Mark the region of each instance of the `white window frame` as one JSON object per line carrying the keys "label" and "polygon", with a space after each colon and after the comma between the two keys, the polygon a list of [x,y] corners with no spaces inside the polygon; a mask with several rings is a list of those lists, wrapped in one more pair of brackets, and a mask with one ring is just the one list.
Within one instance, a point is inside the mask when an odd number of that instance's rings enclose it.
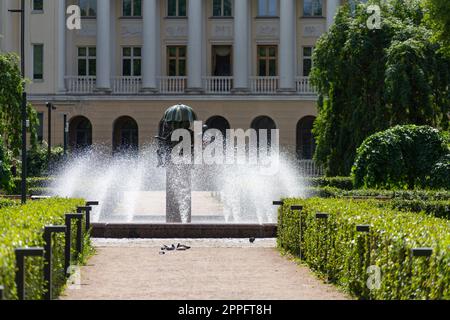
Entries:
{"label": "white window frame", "polygon": [[[121,52],[121,59],[122,63],[121,65],[122,73],[121,71],[122,76],[133,77],[138,77],[142,75],[142,47],[138,46],[123,46]],[[124,75],[124,67],[123,69],[124,60],[130,60],[130,68],[131,74],[129,75]],[[137,59],[141,62],[140,67],[141,67],[140,74],[135,76],[134,71],[134,63]],[[124,49],[131,49],[131,55],[129,56],[125,56],[124,53]],[[139,56],[135,56],[135,49],[140,49],[141,51],[141,55]]]}
{"label": "white window frame", "polygon": [[[306,75],[304,74],[305,68],[305,60],[310,60],[311,62],[311,71],[313,67],[313,59],[312,59],[315,47],[313,46],[302,46],[302,68],[301,72],[302,76],[307,77],[311,76],[309,75],[311,74]],[[304,53],[304,49],[306,48],[310,48],[311,50],[311,55],[309,56],[305,56]]]}
{"label": "white window frame", "polygon": [[[323,11],[324,9],[323,4],[323,0],[303,0],[303,17],[323,17]],[[306,15],[305,6],[307,2],[310,2],[311,4],[311,12],[309,12]],[[320,7],[320,14],[315,14],[315,9],[317,8]]]}
{"label": "white window frame", "polygon": [[[258,16],[261,17],[277,17],[279,13],[279,9],[278,0],[258,0]],[[273,14],[270,12],[271,2],[274,2],[275,4],[275,11]]]}
{"label": "white window frame", "polygon": [[[40,43],[34,43],[32,44],[33,58],[33,70],[32,68],[33,74],[33,81],[40,82],[42,82],[44,79],[44,59],[45,55],[44,50],[44,44]],[[42,62],[41,60],[42,66],[42,71],[41,69],[42,78],[35,78],[35,61],[36,47],[38,46],[42,48],[42,58],[41,56]]]}
{"label": "white window frame", "polygon": [[131,15],[125,15],[124,8],[124,2],[127,0],[122,0],[121,2],[122,6],[122,17],[131,18],[141,18],[142,16],[142,5],[144,0],[139,0],[140,1],[141,5],[141,13],[140,15],[136,15],[134,11],[135,11],[135,2],[138,1],[138,0],[129,0],[127,1],[131,1]]}
{"label": "white window frame", "polygon": [[221,14],[219,15],[214,15],[214,1],[216,0],[212,0],[212,16],[215,17],[232,17],[233,15],[233,1],[231,0],[227,0],[230,1],[231,11],[230,15],[224,15],[225,3],[226,0],[217,0],[221,2]]}
{"label": "white window frame", "polygon": [[[89,51],[89,49],[95,48],[96,50],[96,46],[80,46],[78,47],[77,48],[77,75],[81,77],[85,76],[86,77],[96,77],[97,73],[95,69],[95,75],[90,75],[89,59],[90,60],[95,60],[97,66],[97,55],[93,56],[90,56]],[[79,61],[81,60],[85,60],[86,64],[86,75],[80,75],[78,71],[79,71]],[[82,48],[86,49],[86,56],[79,56],[79,52],[78,52],[80,48]]]}

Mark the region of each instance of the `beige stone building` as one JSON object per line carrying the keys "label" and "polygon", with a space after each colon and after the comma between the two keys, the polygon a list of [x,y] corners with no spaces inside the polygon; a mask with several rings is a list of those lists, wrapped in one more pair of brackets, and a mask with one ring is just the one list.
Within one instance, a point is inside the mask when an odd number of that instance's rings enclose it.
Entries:
{"label": "beige stone building", "polygon": [[[63,113],[68,117],[69,141],[72,148],[93,144],[102,144],[114,149],[124,144],[142,146],[152,142],[165,108],[180,102],[192,106],[201,120],[215,128],[280,128],[280,143],[298,150],[299,158],[310,159],[314,145],[310,131],[316,112],[316,97],[308,78],[312,62],[311,56],[317,39],[331,25],[340,0],[50,0],[25,0],[25,46],[26,76],[31,80],[27,88],[29,99],[38,110],[41,121],[39,132],[40,139],[47,140],[47,100],[56,105],[51,124],[53,145],[61,145],[63,141]],[[20,0],[0,0],[0,47],[3,52],[13,51],[20,52],[20,13],[8,11],[20,8]],[[73,22],[72,15],[80,8],[81,29],[69,29],[67,23]]]}

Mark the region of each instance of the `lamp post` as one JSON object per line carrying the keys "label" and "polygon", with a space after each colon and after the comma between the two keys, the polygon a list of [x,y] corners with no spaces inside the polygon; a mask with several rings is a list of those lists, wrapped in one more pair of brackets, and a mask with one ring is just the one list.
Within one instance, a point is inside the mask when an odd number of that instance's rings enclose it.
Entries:
{"label": "lamp post", "polygon": [[[21,200],[22,204],[26,204],[26,194],[27,184],[26,180],[27,176],[27,151],[26,142],[27,124],[28,124],[27,117],[27,95],[25,91],[25,83],[23,80],[23,87],[21,112],[22,118],[22,165],[21,188]],[[25,79],[25,0],[21,0],[21,9],[8,10],[10,12],[17,13],[21,13],[21,70],[22,78]]]}
{"label": "lamp post", "polygon": [[67,114],[64,114],[63,117],[63,125],[64,149],[64,154],[65,158],[67,156],[68,142],[68,135],[69,129],[67,119]]}
{"label": "lamp post", "polygon": [[51,132],[52,114],[52,110],[56,110],[56,108],[51,102],[47,102],[46,104],[48,111],[48,148],[47,155],[48,165],[50,168],[51,151],[52,143],[51,138],[52,140]]}

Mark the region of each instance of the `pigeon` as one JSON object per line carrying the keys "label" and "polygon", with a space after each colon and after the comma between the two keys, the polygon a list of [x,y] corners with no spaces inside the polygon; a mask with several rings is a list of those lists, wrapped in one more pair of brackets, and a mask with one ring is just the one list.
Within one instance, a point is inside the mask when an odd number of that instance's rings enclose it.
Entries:
{"label": "pigeon", "polygon": [[184,245],[183,245],[179,243],[178,242],[176,249],[180,251],[184,251],[190,249],[191,247]]}
{"label": "pigeon", "polygon": [[171,247],[166,246],[168,245],[163,245],[163,248],[162,246],[161,250],[172,251],[176,249],[174,244],[172,244]]}
{"label": "pigeon", "polygon": [[252,237],[249,239],[250,243],[254,243],[255,239],[256,238]]}

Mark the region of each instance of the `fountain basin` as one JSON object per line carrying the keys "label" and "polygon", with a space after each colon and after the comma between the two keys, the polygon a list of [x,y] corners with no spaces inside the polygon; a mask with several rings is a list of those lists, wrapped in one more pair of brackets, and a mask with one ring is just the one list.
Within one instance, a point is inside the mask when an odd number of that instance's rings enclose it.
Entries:
{"label": "fountain basin", "polygon": [[153,223],[149,224],[133,223],[92,223],[92,237],[97,238],[127,238],[131,239],[148,238],[159,238],[163,239],[174,238],[270,238],[276,237],[277,231],[277,224],[227,223],[192,223],[188,224],[178,223]]}

